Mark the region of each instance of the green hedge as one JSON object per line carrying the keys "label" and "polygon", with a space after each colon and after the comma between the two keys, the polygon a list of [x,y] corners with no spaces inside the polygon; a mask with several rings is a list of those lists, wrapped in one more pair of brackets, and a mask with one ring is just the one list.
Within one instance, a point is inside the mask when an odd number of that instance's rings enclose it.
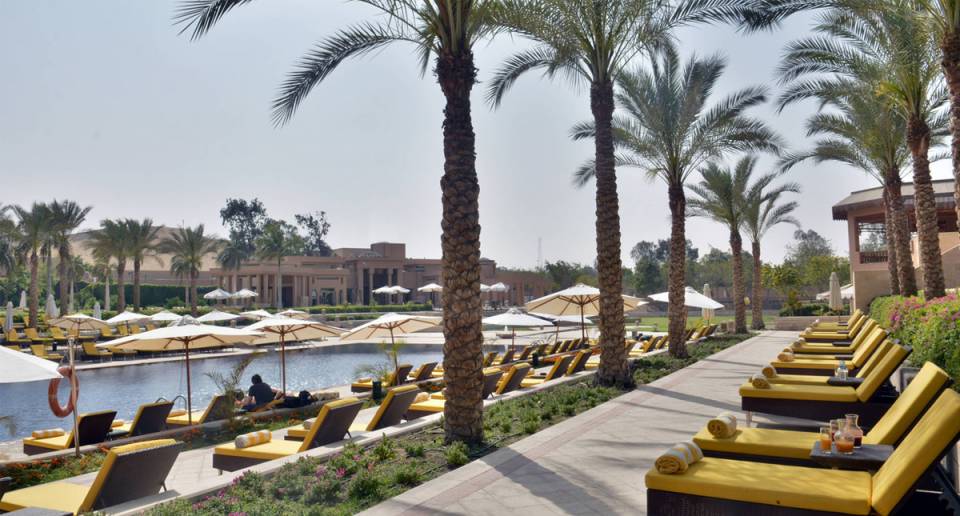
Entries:
{"label": "green hedge", "polygon": [[[913,350],[909,360],[912,365],[919,366],[928,361],[935,363],[949,373],[955,379],[960,378],[960,301],[955,293],[947,296],[926,301],[919,297],[888,296],[875,299],[870,305],[870,316],[891,332],[892,337],[898,339],[904,344],[912,346]],[[960,390],[960,385],[955,384],[954,388]]]}
{"label": "green hedge", "polygon": [[831,310],[827,304],[821,303],[809,303],[800,305],[795,308],[786,307],[780,310],[779,314],[781,317],[786,316],[812,316],[835,315],[848,315],[850,311],[846,308],[838,311]]}
{"label": "green hedge", "polygon": [[405,304],[377,305],[317,305],[309,307],[298,307],[298,309],[306,311],[312,314],[331,314],[354,313],[376,313],[399,312],[428,311],[434,309],[431,303],[407,303]]}

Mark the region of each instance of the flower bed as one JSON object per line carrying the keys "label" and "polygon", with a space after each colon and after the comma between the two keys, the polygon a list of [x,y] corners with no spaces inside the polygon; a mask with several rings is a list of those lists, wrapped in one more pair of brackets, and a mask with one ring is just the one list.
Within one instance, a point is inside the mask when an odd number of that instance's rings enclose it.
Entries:
{"label": "flower bed", "polygon": [[[947,296],[926,301],[919,297],[888,296],[875,299],[870,305],[870,316],[891,332],[891,337],[899,339],[902,343],[914,347],[908,362],[918,366],[927,361],[933,362],[942,368],[954,378],[960,378],[960,300],[955,293]],[[960,389],[959,385],[954,385],[954,389]]]}

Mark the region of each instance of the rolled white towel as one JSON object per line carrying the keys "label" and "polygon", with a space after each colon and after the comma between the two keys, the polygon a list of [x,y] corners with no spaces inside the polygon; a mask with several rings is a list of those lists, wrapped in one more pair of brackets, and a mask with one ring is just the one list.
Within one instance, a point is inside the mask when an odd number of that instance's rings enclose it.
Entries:
{"label": "rolled white towel", "polygon": [[777,374],[776,368],[772,365],[768,365],[763,367],[761,371],[762,375],[768,378],[776,378],[778,373]]}
{"label": "rolled white towel", "polygon": [[315,423],[316,419],[317,418],[310,418],[303,421],[302,426],[306,429],[310,429],[313,424]]}
{"label": "rolled white towel", "polygon": [[761,389],[770,389],[771,385],[767,378],[762,375],[752,375],[750,378],[750,382],[754,388]]}
{"label": "rolled white towel", "polygon": [[111,424],[111,428],[116,428],[124,425],[125,421],[121,419],[114,419],[112,423]]}
{"label": "rolled white towel", "polygon": [[685,472],[689,467],[692,464],[703,458],[702,450],[692,441],[688,441],[676,444],[655,460],[655,467],[660,473],[667,474],[675,474]]}
{"label": "rolled white towel", "polygon": [[61,428],[55,428],[51,429],[48,429],[33,431],[31,435],[33,439],[43,439],[47,438],[63,436],[66,432]]}
{"label": "rolled white towel", "polygon": [[239,449],[250,447],[259,444],[270,442],[272,438],[272,433],[268,430],[261,430],[258,431],[238,436],[235,440],[235,446]]}
{"label": "rolled white towel", "polygon": [[718,438],[727,438],[731,437],[735,434],[737,426],[737,420],[735,415],[725,412],[707,422],[707,430],[714,436]]}

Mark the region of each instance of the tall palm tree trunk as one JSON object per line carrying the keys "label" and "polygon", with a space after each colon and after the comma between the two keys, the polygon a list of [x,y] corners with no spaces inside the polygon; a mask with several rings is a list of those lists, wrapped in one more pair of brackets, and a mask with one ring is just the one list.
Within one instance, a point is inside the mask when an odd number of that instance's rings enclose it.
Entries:
{"label": "tall palm tree trunk", "polygon": [[69,289],[70,281],[68,271],[68,266],[70,263],[69,246],[61,246],[59,250],[58,277],[59,275],[59,293],[61,310],[65,315],[68,308],[69,302]]}
{"label": "tall palm tree trunk", "polygon": [[668,190],[669,207],[671,215],[671,232],[669,248],[668,277],[668,312],[669,350],[671,355],[675,357],[687,357],[685,338],[687,315],[687,311],[684,303],[686,247],[685,230],[685,195],[682,184],[670,184]]}
{"label": "tall palm tree trunk", "polygon": [[883,191],[884,222],[885,232],[885,239],[887,250],[887,261],[891,294],[895,295],[900,292],[900,287],[898,273],[898,258],[894,232],[889,230],[895,225],[895,219],[890,202],[890,196],[889,189],[885,187]]}
{"label": "tall palm tree trunk", "polygon": [[197,286],[197,282],[198,272],[190,272],[189,275],[190,299],[191,315],[194,317],[198,316],[197,300],[198,298]]}
{"label": "tall palm tree trunk", "polygon": [[140,293],[141,279],[140,275],[141,269],[141,261],[138,259],[134,259],[133,264],[133,290],[132,294],[133,298],[133,303],[136,311],[139,311],[141,307],[141,291]]}
{"label": "tall palm tree trunk", "polygon": [[105,269],[104,282],[104,300],[103,311],[110,311],[110,296],[111,298],[110,289],[110,273],[109,267]]}
{"label": "tall palm tree trunk", "polygon": [[752,309],[751,324],[751,328],[755,330],[761,330],[765,328],[763,320],[763,301],[761,272],[762,264],[760,256],[761,250],[760,241],[752,241],[752,257],[753,261],[752,280],[752,300],[751,305]]}
{"label": "tall palm tree trunk", "polygon": [[950,30],[941,42],[942,58],[942,65],[950,96],[950,106],[952,138],[952,166],[955,183],[954,188],[954,196],[956,203],[955,210],[960,221],[960,34]]}
{"label": "tall palm tree trunk", "polygon": [[52,250],[48,249],[45,253],[46,277],[46,295],[54,295],[53,284],[53,273]]}
{"label": "tall palm tree trunk", "polygon": [[118,275],[117,286],[118,303],[117,310],[118,312],[122,312],[126,309],[125,288],[125,260],[118,261],[117,270]]}
{"label": "tall palm tree trunk", "polygon": [[928,157],[930,138],[930,130],[925,121],[913,117],[908,121],[907,142],[911,152],[913,164],[914,198],[925,299],[931,299],[945,295],[945,287],[939,241],[937,213]]}
{"label": "tall palm tree trunk", "polygon": [[899,294],[905,296],[912,296],[917,294],[916,276],[911,251],[911,235],[908,216],[904,206],[901,192],[902,184],[899,173],[888,176],[887,185],[890,205],[894,220],[891,228],[894,235],[893,239],[896,245],[898,282],[900,289]]}
{"label": "tall palm tree trunk", "polygon": [[623,344],[625,335],[622,289],[621,239],[612,127],[612,118],[614,110],[613,82],[607,81],[591,85],[591,108],[595,123],[596,234],[598,280],[600,288],[600,318],[599,322],[601,358],[596,380],[600,385],[615,385],[625,387],[633,385],[627,361],[626,350]]}
{"label": "tall palm tree trunk", "polygon": [[27,327],[38,328],[39,298],[39,262],[40,258],[37,251],[33,250],[30,256],[30,277],[29,294],[28,315],[29,319]]}
{"label": "tall palm tree trunk", "polygon": [[479,183],[476,171],[475,136],[472,124],[470,94],[477,77],[472,52],[466,49],[458,53],[444,53],[438,56],[436,66],[438,81],[446,99],[443,127],[444,147],[444,172],[441,182],[443,216],[441,226],[443,281],[444,380],[447,386],[447,399],[444,412],[445,434],[448,441],[480,442],[483,438],[482,413],[482,308],[480,292],[480,267]]}
{"label": "tall palm tree trunk", "polygon": [[743,274],[742,243],[742,238],[738,230],[730,233],[730,244],[732,253],[733,279],[733,288],[735,315],[735,332],[740,334],[747,333],[745,296],[746,296]]}
{"label": "tall palm tree trunk", "polygon": [[279,309],[283,308],[282,291],[282,258],[278,259],[277,268],[277,272],[275,280],[276,307]]}

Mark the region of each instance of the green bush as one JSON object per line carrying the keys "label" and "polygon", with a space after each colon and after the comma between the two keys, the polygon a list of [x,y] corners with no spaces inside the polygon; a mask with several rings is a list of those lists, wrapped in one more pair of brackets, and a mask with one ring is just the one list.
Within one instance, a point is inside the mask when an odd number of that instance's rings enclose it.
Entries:
{"label": "green bush", "polygon": [[469,461],[468,449],[465,443],[458,441],[449,445],[444,452],[447,464],[452,467],[458,467],[467,464]]}
{"label": "green bush", "polygon": [[846,308],[842,310],[835,311],[831,310],[827,304],[821,303],[808,303],[806,304],[801,304],[792,308],[786,307],[780,310],[779,314],[781,317],[788,316],[812,316],[835,315],[848,315],[850,311]]}
{"label": "green bush", "polygon": [[426,311],[434,309],[430,303],[406,303],[404,304],[378,305],[319,305],[307,307],[299,307],[299,309],[306,311],[312,314],[336,314],[359,313],[375,313],[398,312]]}
{"label": "green bush", "polygon": [[[892,337],[914,348],[908,362],[918,367],[929,360],[942,368],[954,378],[960,378],[960,301],[955,293],[947,296],[926,301],[919,297],[888,296],[875,299],[870,305],[870,315],[882,326],[890,331]],[[955,383],[954,389],[960,389]]]}

